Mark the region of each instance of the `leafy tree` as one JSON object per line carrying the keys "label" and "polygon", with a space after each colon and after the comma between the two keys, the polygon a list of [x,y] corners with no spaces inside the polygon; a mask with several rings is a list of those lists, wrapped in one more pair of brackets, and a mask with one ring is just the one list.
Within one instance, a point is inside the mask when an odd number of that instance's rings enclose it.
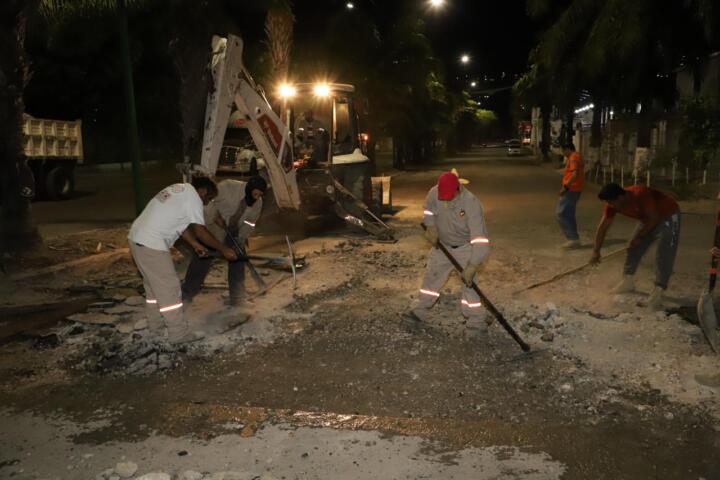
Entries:
{"label": "leafy tree", "polygon": [[549,24],[530,60],[546,78],[536,77],[537,82],[551,81],[550,98],[562,109],[568,110],[583,90],[589,91],[595,105],[612,104],[634,110],[636,103],[641,103],[638,145],[648,146],[653,102],[659,98],[667,107],[674,101],[670,72],[685,60],[696,57],[708,48],[714,34],[712,25],[716,25],[720,19],[717,2],[713,0],[671,0],[664,2],[649,0],[567,0],[560,2],[549,0],[528,0],[528,11],[533,17]]}

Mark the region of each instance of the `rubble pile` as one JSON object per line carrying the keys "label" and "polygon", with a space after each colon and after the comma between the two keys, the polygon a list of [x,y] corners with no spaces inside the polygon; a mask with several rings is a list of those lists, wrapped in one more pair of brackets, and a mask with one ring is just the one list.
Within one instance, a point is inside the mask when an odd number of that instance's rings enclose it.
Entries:
{"label": "rubble pile", "polygon": [[276,478],[267,473],[260,474],[251,472],[229,471],[216,472],[212,473],[208,472],[200,472],[192,470],[186,470],[176,474],[172,474],[161,471],[139,474],[139,468],[137,464],[128,461],[118,463],[114,468],[110,468],[95,476],[95,480],[276,480]]}

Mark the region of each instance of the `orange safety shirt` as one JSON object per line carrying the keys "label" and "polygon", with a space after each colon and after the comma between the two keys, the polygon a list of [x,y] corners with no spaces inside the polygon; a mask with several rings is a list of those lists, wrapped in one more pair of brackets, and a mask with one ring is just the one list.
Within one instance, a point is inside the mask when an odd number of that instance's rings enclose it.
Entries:
{"label": "orange safety shirt", "polygon": [[[562,185],[568,187],[569,191],[581,193],[584,181],[584,166],[580,154],[577,152],[572,152],[567,159],[563,178]],[[574,172],[578,172],[575,181],[571,184],[569,183]]]}

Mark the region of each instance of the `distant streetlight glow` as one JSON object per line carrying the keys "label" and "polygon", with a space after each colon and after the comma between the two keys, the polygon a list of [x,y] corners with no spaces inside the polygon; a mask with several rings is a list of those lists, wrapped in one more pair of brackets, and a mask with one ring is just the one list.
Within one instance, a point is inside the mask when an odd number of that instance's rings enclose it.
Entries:
{"label": "distant streetlight glow", "polygon": [[472,86],[473,88],[477,86],[477,82],[476,81],[472,81],[470,84],[471,88]]}
{"label": "distant streetlight glow", "polygon": [[445,2],[445,0],[430,0],[429,2],[431,7],[434,8],[440,8],[444,6]]}
{"label": "distant streetlight glow", "polygon": [[355,6],[353,2],[349,2],[346,4],[346,8],[349,10],[355,9],[354,8]]}
{"label": "distant streetlight glow", "polygon": [[460,62],[463,64],[468,64],[470,61],[470,56],[467,54],[462,54],[460,58]]}

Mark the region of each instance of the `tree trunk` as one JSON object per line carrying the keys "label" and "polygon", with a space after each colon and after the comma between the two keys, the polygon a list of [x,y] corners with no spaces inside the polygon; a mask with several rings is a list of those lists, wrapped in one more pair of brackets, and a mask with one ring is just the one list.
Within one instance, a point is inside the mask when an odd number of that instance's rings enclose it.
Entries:
{"label": "tree trunk", "polygon": [[543,157],[543,161],[550,161],[549,155],[551,143],[551,135],[550,120],[552,107],[547,104],[541,106],[541,120],[542,124],[540,148]]}
{"label": "tree trunk", "polygon": [[650,147],[651,140],[652,120],[652,100],[646,100],[641,103],[641,110],[637,118],[637,147],[646,148]]}
{"label": "tree trunk", "polygon": [[0,250],[5,251],[28,250],[41,242],[37,229],[32,222],[30,212],[30,199],[25,197],[21,193],[20,170],[19,166],[22,150],[22,116],[24,111],[23,92],[29,78],[29,65],[24,48],[28,13],[34,4],[31,0],[4,0],[0,5],[0,68],[0,188],[2,192],[2,204],[0,212]]}
{"label": "tree trunk", "polygon": [[590,147],[593,148],[600,148],[602,141],[602,115],[603,109],[601,105],[601,102],[597,101],[593,110],[593,115],[591,128]]}

